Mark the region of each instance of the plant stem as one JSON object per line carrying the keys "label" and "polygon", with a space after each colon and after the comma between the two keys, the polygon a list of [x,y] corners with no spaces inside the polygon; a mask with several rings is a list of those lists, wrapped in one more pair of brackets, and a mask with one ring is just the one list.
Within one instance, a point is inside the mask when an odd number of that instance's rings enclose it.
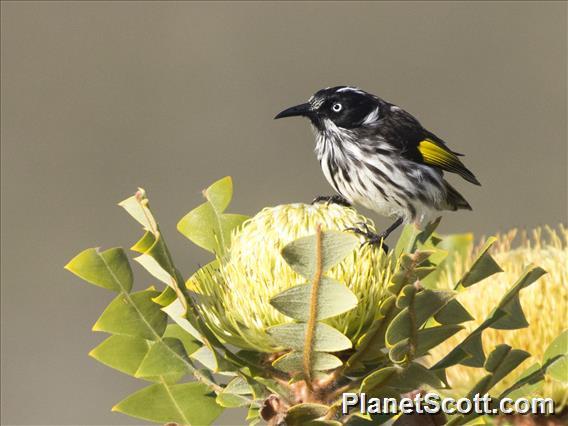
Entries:
{"label": "plant stem", "polygon": [[306,384],[311,393],[313,391],[313,387],[311,381],[311,363],[314,335],[317,317],[317,307],[318,293],[322,275],[322,238],[321,227],[319,224],[316,229],[316,262],[310,297],[310,306],[309,317],[306,326],[306,330],[303,359],[303,367]]}

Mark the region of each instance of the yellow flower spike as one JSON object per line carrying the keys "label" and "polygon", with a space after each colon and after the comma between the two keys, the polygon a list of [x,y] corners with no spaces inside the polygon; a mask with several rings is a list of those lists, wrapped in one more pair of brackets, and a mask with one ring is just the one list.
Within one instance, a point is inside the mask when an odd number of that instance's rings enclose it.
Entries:
{"label": "yellow flower spike", "polygon": [[[202,296],[199,303],[208,325],[226,342],[244,348],[264,352],[277,352],[283,349],[275,344],[266,332],[267,328],[292,321],[270,305],[270,299],[289,288],[306,282],[305,278],[294,272],[281,255],[282,247],[301,237],[315,234],[317,225],[322,226],[322,231],[337,230],[341,231],[364,222],[373,230],[374,224],[353,209],[333,204],[290,204],[265,209],[244,223],[243,227],[233,234],[231,247],[226,258],[220,260],[220,266],[207,268],[196,273],[188,282],[188,287]],[[355,342],[378,315],[378,308],[385,295],[391,272],[391,257],[385,255],[381,249],[364,244],[337,265],[330,269],[326,274],[349,287],[359,300],[357,308],[325,321]]]}
{"label": "yellow flower spike", "polygon": [[[548,273],[520,293],[520,301],[529,324],[527,328],[515,330],[500,330],[488,329],[483,332],[482,339],[485,352],[489,353],[496,345],[505,343],[515,348],[527,350],[532,356],[496,386],[491,393],[497,395],[515,382],[523,371],[535,362],[540,362],[547,347],[567,326],[568,298],[568,229],[561,225],[557,231],[548,227],[535,229],[530,234],[520,233],[520,243],[516,247],[513,241],[519,232],[514,230],[499,236],[491,254],[504,271],[462,291],[458,296],[458,300],[467,308],[476,320],[464,324],[466,329],[431,351],[433,361],[437,360],[446,354],[472,330],[484,320],[519,276],[527,264],[532,263],[540,266]],[[454,395],[462,395],[487,373],[483,370],[459,365],[447,369],[447,375]],[[547,378],[538,396],[551,397],[556,403],[557,411],[568,404],[568,386]],[[439,288],[451,288],[469,267],[474,256],[469,256],[467,260],[458,259],[440,276]]]}

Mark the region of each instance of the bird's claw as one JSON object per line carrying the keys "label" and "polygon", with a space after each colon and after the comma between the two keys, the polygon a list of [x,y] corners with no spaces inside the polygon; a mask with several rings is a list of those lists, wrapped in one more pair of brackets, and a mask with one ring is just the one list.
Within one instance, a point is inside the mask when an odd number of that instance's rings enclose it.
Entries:
{"label": "bird's claw", "polygon": [[388,254],[389,248],[384,241],[385,237],[382,233],[378,234],[372,231],[367,223],[362,222],[357,224],[357,226],[347,228],[344,230],[349,231],[361,236],[365,237],[365,241],[362,244],[362,246],[366,244],[371,245],[382,248]]}
{"label": "bird's claw", "polygon": [[339,195],[334,195],[330,196],[318,196],[310,203],[313,204],[324,202],[328,204],[336,204],[341,205],[347,207],[351,207],[351,204],[343,197]]}

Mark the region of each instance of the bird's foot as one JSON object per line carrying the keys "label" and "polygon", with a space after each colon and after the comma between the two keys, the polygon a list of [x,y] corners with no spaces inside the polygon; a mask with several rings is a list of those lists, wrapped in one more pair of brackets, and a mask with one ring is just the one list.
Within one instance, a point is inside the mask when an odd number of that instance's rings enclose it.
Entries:
{"label": "bird's foot", "polygon": [[382,233],[376,233],[372,231],[369,227],[367,223],[360,223],[356,225],[358,226],[350,227],[345,229],[346,231],[350,231],[358,235],[361,235],[365,237],[365,241],[362,245],[367,244],[382,248],[386,254],[389,250],[388,245],[384,241],[387,236]]}
{"label": "bird's foot", "polygon": [[343,197],[339,195],[333,195],[329,196],[318,196],[310,203],[313,204],[320,203],[324,202],[328,204],[336,204],[341,205],[347,207],[351,207],[352,205]]}

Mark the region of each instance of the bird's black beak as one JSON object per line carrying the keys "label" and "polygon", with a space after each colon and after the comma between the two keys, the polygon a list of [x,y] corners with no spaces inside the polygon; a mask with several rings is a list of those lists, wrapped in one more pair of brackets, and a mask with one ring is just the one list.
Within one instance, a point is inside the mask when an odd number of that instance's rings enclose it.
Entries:
{"label": "bird's black beak", "polygon": [[310,111],[310,105],[309,103],[305,103],[286,109],[275,116],[274,119],[278,119],[286,117],[301,116],[305,116],[309,115]]}

